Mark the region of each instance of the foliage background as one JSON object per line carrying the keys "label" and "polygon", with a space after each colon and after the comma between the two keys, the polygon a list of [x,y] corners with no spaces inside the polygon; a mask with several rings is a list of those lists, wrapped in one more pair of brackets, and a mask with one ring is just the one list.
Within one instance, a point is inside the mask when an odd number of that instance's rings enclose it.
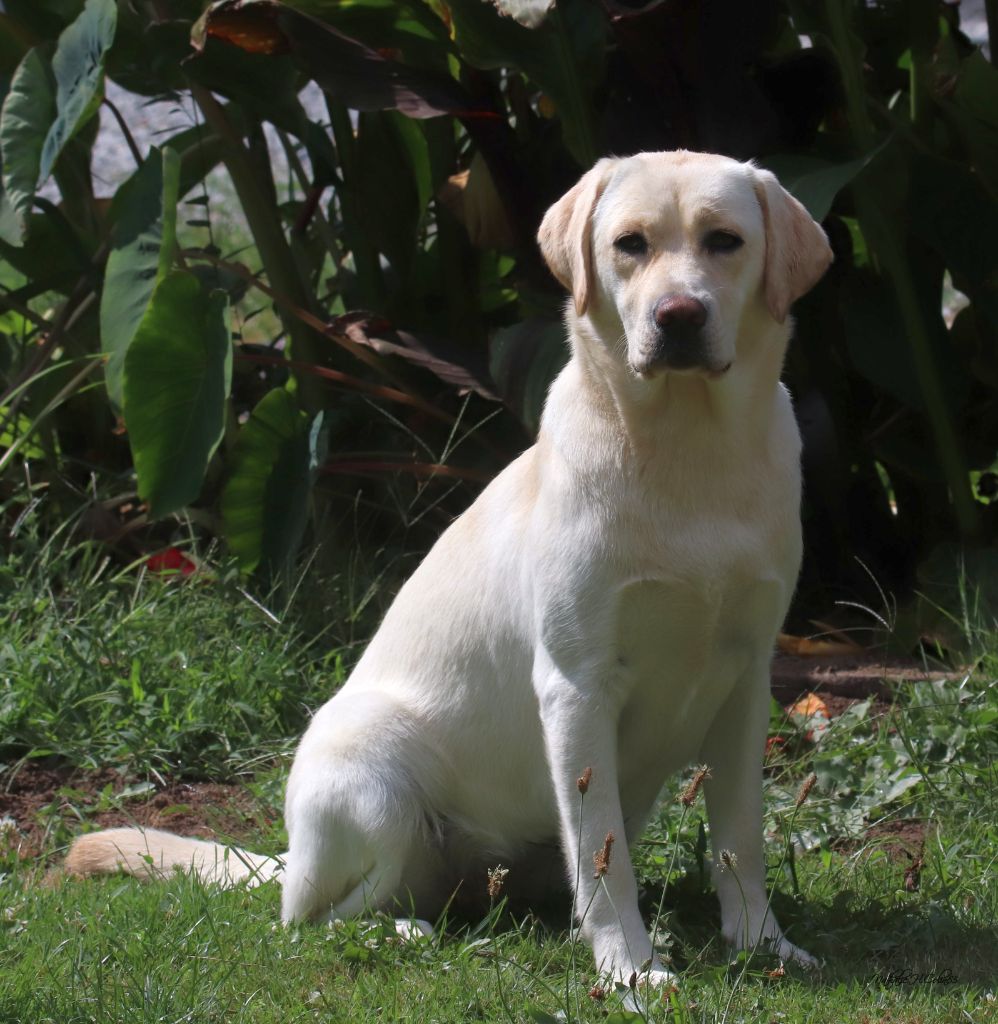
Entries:
{"label": "foliage background", "polygon": [[[678,147],[716,151],[768,165],[824,224],[837,254],[832,272],[797,308],[798,331],[786,371],[805,436],[807,562],[796,611],[802,617],[837,597],[875,599],[870,575],[891,592],[926,597],[899,632],[905,642],[935,628],[957,593],[994,609],[998,416],[998,70],[960,30],[960,6],[919,0],[797,2],[544,0],[407,0],[221,0],[6,0],[0,13],[2,204],[0,208],[0,344],[2,500],[11,524],[36,503],[128,559],[179,539],[220,535],[244,571],[279,580],[309,534],[340,567],[356,547],[397,556],[420,552],[534,434],[546,386],[564,358],[560,290],[540,262],[533,239],[542,211],[601,154]],[[93,149],[100,113],[129,146],[136,169],[107,197]],[[154,147],[138,144],[117,102],[123,90],[170,106]]]}
{"label": "foliage background", "polygon": [[[817,979],[758,957],[727,962],[706,881],[707,828],[700,811],[667,799],[633,853],[649,921],[665,911],[683,994],[669,997],[670,1020],[993,1020],[995,997],[995,572],[998,79],[990,58],[960,32],[964,9],[932,1],[670,0],[646,5],[610,0],[519,1],[505,18],[483,0],[313,0],[204,4],[198,0],[1,0],[0,5],[0,389],[0,786],[6,800],[30,766],[65,769],[49,803],[33,815],[49,855],[111,808],[127,815],[153,780],[251,777],[261,819],[234,838],[255,849],[284,850],[277,813],[289,752],[309,711],[343,679],[397,579],[534,432],[546,385],[564,357],[560,290],[539,262],[533,237],[541,213],[598,155],[680,145],[764,162],[825,224],[837,253],[834,269],[797,310],[799,326],[786,371],[805,435],[807,559],[795,617],[805,619],[837,597],[870,602],[907,648],[926,633],[978,655],[973,669],[903,686],[890,704],[869,697],[824,721],[773,706],[766,774],[768,871],[781,921],[827,963]],[[40,882],[43,867],[0,802],[0,1019],[85,1020],[373,1018],[505,1019],[634,1020],[588,995],[593,978],[570,937],[531,918],[511,930],[501,905],[466,933],[444,929],[440,942],[398,945],[391,927],[354,920],[337,929],[273,930],[274,888],[218,894],[182,878],[154,887]],[[107,178],[109,134],[130,151],[124,177]],[[85,791],[73,771],[111,766],[118,781]],[[925,597],[894,615],[890,594]],[[802,806],[798,785],[813,770],[819,782]],[[152,569],[192,573],[181,587]]]}

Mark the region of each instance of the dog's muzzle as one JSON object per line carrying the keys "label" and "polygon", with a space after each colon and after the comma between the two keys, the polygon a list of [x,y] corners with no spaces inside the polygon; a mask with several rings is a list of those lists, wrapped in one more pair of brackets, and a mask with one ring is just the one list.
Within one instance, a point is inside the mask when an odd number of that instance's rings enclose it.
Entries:
{"label": "dog's muzzle", "polygon": [[717,366],[711,357],[710,346],[705,330],[708,319],[708,310],[700,300],[688,295],[669,295],[659,299],[652,312],[653,325],[652,342],[635,370],[643,376],[651,376],[664,370],[705,372],[712,377],[727,371],[728,366]]}

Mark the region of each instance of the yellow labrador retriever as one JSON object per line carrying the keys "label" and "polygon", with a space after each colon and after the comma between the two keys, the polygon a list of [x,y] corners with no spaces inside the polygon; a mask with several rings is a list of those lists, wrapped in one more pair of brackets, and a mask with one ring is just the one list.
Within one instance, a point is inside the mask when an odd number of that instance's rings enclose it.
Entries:
{"label": "yellow labrador retriever", "polygon": [[[572,296],[565,315],[573,356],[550,390],[537,443],[504,470],[440,539],[401,591],[347,683],[314,717],[296,753],[285,801],[290,850],[280,861],[151,831],[118,830],[81,836],[67,861],[77,873],[122,869],[147,876],[181,866],[223,883],[283,875],[283,920],[324,919],[383,907],[434,917],[463,876],[484,886],[484,868],[501,862],[526,876],[557,843],[598,968],[624,980],[637,970],[648,984],[668,981],[639,912],[635,879],[625,845],[637,839],[667,776],[698,760],[711,767],[706,793],[724,938],[741,947],[765,941],[783,958],[812,959],[785,938],[768,909],[763,863],[761,766],[768,717],[770,652],[795,585],[801,551],[799,439],[789,396],[779,382],[792,303],[816,283],[832,260],[824,232],[768,172],[719,156],[669,151],[601,161],[549,210],[538,233],[542,254]],[[609,869],[597,879],[591,862],[610,832],[617,838]],[[577,781],[589,767],[592,779],[583,801]]]}

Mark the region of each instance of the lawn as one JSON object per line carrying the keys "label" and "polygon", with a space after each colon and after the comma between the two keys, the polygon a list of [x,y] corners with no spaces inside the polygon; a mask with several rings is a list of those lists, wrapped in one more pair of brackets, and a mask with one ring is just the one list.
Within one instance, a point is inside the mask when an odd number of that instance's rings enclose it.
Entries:
{"label": "lawn", "polygon": [[[513,914],[500,898],[484,920],[446,919],[435,938],[403,943],[383,920],[286,929],[279,925],[277,887],[218,892],[184,876],[146,886],[129,879],[73,880],[58,874],[59,859],[73,833],[109,822],[135,820],[195,832],[200,823],[259,851],[281,851],[280,796],[294,741],[309,713],[342,680],[378,610],[349,572],[262,597],[210,560],[190,576],[158,577],[143,563],[125,566],[59,536],[43,544],[24,530],[0,575],[0,1022],[102,1022],[483,1021],[628,1021],[620,991],[599,991],[587,948],[572,944],[567,908]],[[902,686],[893,703],[875,699],[840,701],[825,731],[774,706],[767,784],[767,846],[774,905],[791,938],[824,960],[821,970],[807,972],[760,955],[732,959],[719,940],[701,798],[687,810],[678,799],[685,779],[672,780],[635,856],[648,922],[660,918],[658,940],[680,978],[678,991],[642,1003],[642,1014],[655,1021],[972,1022],[998,1020],[997,776],[998,660],[980,633],[971,638],[980,653],[969,669]],[[813,770],[818,782],[798,808],[800,786]]]}

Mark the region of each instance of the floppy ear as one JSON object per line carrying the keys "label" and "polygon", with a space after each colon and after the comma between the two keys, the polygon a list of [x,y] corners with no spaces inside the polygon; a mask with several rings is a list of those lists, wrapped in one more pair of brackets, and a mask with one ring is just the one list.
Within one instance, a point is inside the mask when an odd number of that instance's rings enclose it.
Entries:
{"label": "floppy ear", "polygon": [[766,255],[763,285],[767,307],[776,321],[783,323],[792,304],[811,289],[821,278],[832,261],[833,255],[824,231],[812,218],[803,206],[786,191],[771,172],[757,169],[755,189],[762,211],[765,225]]}
{"label": "floppy ear", "polygon": [[587,309],[593,285],[592,252],[591,239],[593,213],[597,202],[607,184],[616,160],[608,158],[601,160],[581,178],[579,182],[546,212],[538,232],[538,242],[543,256],[553,275],[572,293],[577,314],[581,316]]}

